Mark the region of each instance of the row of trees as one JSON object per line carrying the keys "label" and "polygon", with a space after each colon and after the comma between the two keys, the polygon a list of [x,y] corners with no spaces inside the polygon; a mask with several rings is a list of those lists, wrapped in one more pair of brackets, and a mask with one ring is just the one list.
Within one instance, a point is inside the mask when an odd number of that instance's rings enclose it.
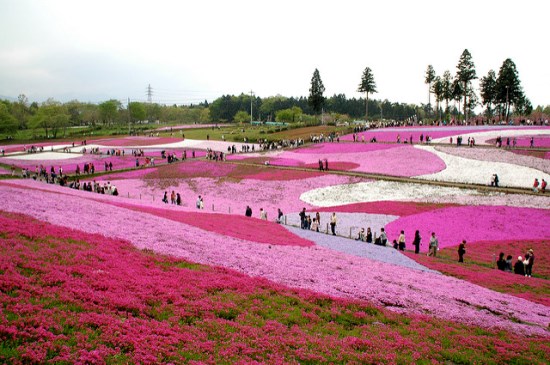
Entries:
{"label": "row of trees", "polygon": [[[361,118],[369,119],[369,108],[375,111],[371,117],[403,121],[415,116],[420,120],[434,116],[430,96],[434,95],[439,119],[449,119],[451,114],[460,114],[461,101],[464,121],[474,114],[473,110],[478,105],[485,105],[485,115],[490,119],[498,112],[499,119],[508,121],[512,112],[521,115],[529,115],[533,109],[529,99],[525,97],[516,67],[512,59],[505,59],[497,75],[493,69],[480,80],[480,101],[472,83],[477,77],[474,63],[470,53],[466,48],[460,57],[455,76],[447,69],[441,76],[437,75],[432,65],[428,66],[425,76],[425,82],[428,86],[428,104],[416,105],[369,99],[369,95],[378,92],[372,69],[366,67],[356,90],[365,94],[365,98],[347,98],[345,94],[336,94],[328,98],[324,96],[325,89],[319,71],[315,69],[311,81],[309,97],[287,97],[279,95],[263,98],[246,94],[221,96],[210,104],[206,101],[197,105],[183,106],[170,106],[153,103],[131,102],[124,103],[118,100],[108,100],[99,104],[83,103],[75,100],[63,104],[50,98],[40,105],[36,102],[30,103],[25,95],[20,95],[16,102],[0,101],[0,133],[8,134],[20,129],[43,129],[46,135],[56,138],[62,130],[64,134],[69,126],[83,126],[130,127],[142,121],[158,121],[171,123],[245,122],[252,119],[268,121],[318,123],[318,114],[322,114],[332,121],[345,121]],[[539,107],[537,111],[549,114],[545,108]],[[449,104],[454,101],[455,107]]]}
{"label": "row of trees", "polygon": [[490,119],[496,116],[494,111],[498,112],[499,119],[509,121],[511,106],[515,107],[514,112],[519,115],[529,115],[533,110],[531,103],[523,91],[515,63],[510,58],[504,61],[497,76],[494,70],[490,70],[487,76],[480,78],[480,91],[481,103],[471,82],[477,78],[474,61],[469,51],[465,49],[462,54],[457,65],[457,71],[454,77],[448,69],[440,76],[436,74],[432,65],[428,66],[425,75],[425,82],[428,86],[428,105],[431,112],[431,94],[435,95],[436,105],[440,120],[442,111],[441,102],[445,101],[445,107],[444,111],[446,118],[450,114],[449,101],[455,101],[460,106],[461,100],[463,107],[463,116],[466,121],[469,115],[473,115],[473,109],[480,104],[486,107],[485,112],[486,117]]}

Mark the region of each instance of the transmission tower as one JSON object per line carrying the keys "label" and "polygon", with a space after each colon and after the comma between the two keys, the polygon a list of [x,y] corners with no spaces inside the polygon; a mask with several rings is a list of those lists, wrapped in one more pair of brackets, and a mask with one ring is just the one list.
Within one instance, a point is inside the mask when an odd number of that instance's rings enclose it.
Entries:
{"label": "transmission tower", "polygon": [[149,84],[147,88],[147,101],[148,103],[152,103],[153,90],[150,84]]}

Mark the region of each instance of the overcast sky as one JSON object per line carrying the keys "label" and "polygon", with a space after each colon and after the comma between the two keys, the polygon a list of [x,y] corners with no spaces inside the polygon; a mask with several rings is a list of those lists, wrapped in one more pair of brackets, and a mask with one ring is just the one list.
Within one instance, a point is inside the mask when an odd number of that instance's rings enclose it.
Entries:
{"label": "overcast sky", "polygon": [[112,99],[147,100],[146,88],[150,84],[153,91],[153,101],[168,104],[197,103],[205,99],[212,100],[224,94],[254,93],[261,98],[278,94],[286,96],[308,96],[312,73],[318,68],[326,89],[325,96],[342,93],[349,97],[362,96],[356,91],[365,67],[372,68],[378,89],[375,99],[387,99],[394,102],[427,103],[427,87],[424,82],[426,68],[431,63],[439,76],[449,69],[454,76],[459,58],[465,47],[472,53],[478,77],[485,76],[490,69],[498,70],[506,58],[511,58],[516,64],[524,90],[534,106],[550,104],[549,26],[550,0],[499,1],[467,0],[456,2],[424,0],[337,1],[237,0],[157,1],[0,0],[0,98],[14,98],[23,93],[34,101],[43,101],[50,97],[62,101],[75,100],[97,102]]}

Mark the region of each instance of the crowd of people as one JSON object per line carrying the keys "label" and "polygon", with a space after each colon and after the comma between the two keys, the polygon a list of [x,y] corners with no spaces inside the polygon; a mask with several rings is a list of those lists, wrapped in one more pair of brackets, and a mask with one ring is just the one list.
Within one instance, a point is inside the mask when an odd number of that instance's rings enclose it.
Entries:
{"label": "crowd of people", "polygon": [[507,255],[505,259],[505,253],[500,252],[498,259],[496,262],[497,269],[503,271],[520,275],[527,277],[532,277],[532,271],[535,259],[535,257],[533,249],[529,249],[524,256],[525,257],[519,256],[514,264],[511,263],[513,259],[512,255]]}

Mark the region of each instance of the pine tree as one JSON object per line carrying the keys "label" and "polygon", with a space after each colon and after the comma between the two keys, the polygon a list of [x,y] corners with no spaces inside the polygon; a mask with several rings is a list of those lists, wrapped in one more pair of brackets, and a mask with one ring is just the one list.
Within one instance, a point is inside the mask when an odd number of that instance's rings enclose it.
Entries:
{"label": "pine tree", "polygon": [[467,113],[468,109],[467,106],[468,86],[471,81],[477,78],[474,64],[470,53],[466,48],[462,54],[459,60],[457,67],[457,77],[459,81],[463,83],[464,107],[464,121],[467,121],[468,117]]}
{"label": "pine tree", "polygon": [[310,94],[308,98],[308,102],[311,107],[315,113],[319,113],[324,105],[325,99],[323,95],[325,88],[320,77],[318,69],[315,69],[311,82]]}
{"label": "pine tree", "polygon": [[368,121],[368,97],[369,93],[377,93],[376,85],[372,71],[369,67],[366,67],[363,73],[362,77],[361,82],[358,87],[358,92],[366,92],[366,101],[365,120]]}
{"label": "pine tree", "polygon": [[431,98],[432,82],[435,81],[436,76],[435,71],[432,65],[428,65],[428,67],[426,71],[425,79],[425,83],[428,84],[428,97],[429,95],[428,103],[428,107],[430,111],[431,109]]}
{"label": "pine tree", "polygon": [[480,95],[482,99],[482,104],[487,106],[487,115],[490,119],[493,116],[492,105],[495,104],[497,98],[496,79],[496,75],[494,70],[490,70],[486,76],[481,78],[480,83]]}
{"label": "pine tree", "polygon": [[498,102],[505,105],[505,113],[506,123],[509,120],[510,104],[515,106],[525,98],[523,92],[518,74],[515,63],[510,59],[506,59],[501,66],[496,83],[496,97]]}

